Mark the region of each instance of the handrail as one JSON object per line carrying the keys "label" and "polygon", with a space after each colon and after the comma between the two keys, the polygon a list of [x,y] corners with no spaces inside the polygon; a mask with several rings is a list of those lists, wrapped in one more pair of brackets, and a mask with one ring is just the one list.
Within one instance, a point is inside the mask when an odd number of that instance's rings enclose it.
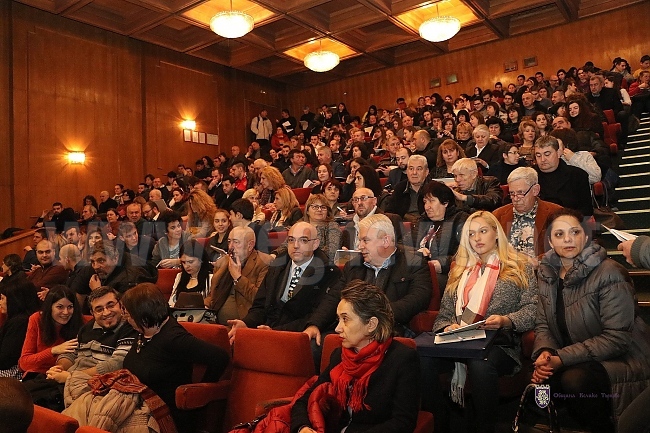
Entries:
{"label": "handrail", "polygon": [[22,257],[24,252],[23,249],[25,245],[25,241],[29,239],[29,243],[31,246],[31,240],[36,230],[32,229],[28,229],[0,242],[0,260],[4,257],[9,254],[17,254]]}

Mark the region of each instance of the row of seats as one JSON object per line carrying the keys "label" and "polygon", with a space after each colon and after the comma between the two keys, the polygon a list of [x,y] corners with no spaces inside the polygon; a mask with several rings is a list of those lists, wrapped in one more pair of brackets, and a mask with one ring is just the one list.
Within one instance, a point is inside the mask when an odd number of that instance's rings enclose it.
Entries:
{"label": "row of seats", "polygon": [[[214,403],[222,403],[222,420],[214,420],[215,410],[203,410],[203,427],[210,431],[229,431],[233,425],[254,419],[259,406],[264,408],[264,402],[281,400],[293,395],[315,372],[309,340],[305,333],[242,329],[237,333],[237,341],[232,350],[232,362],[221,381],[214,383],[198,383],[204,371],[203,366],[195,364],[193,379],[195,383],[179,387],[176,392],[176,404],[180,409],[191,410],[205,408]],[[28,433],[41,433],[45,431],[52,433],[99,433],[104,431],[95,428],[79,426],[76,420],[45,408],[35,407],[35,416]],[[197,337],[230,351],[226,326],[189,323],[181,323],[187,330]],[[329,335],[323,342],[323,369],[327,365],[331,352],[342,343],[337,335]],[[427,413],[420,413],[416,433],[431,433],[433,429],[433,417]],[[410,347],[415,347],[415,342],[409,338],[399,340]],[[260,357],[258,353],[264,353],[268,356]],[[222,424],[223,430],[214,427]]]}

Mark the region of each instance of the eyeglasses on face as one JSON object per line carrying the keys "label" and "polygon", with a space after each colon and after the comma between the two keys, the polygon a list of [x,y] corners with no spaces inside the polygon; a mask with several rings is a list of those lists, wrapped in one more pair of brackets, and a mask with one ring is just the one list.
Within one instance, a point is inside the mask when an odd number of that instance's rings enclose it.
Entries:
{"label": "eyeglasses on face", "polygon": [[511,199],[516,199],[514,198],[520,199],[526,196],[530,191],[536,184],[532,184],[525,192],[509,192],[509,197],[510,195]]}
{"label": "eyeglasses on face", "polygon": [[288,237],[287,238],[287,243],[290,244],[295,244],[297,240],[300,245],[307,245],[310,241],[314,241],[316,239],[311,239],[305,236],[297,238],[290,236]]}
{"label": "eyeglasses on face", "polygon": [[328,209],[328,206],[326,205],[313,204],[309,207],[312,209],[318,211],[324,211]]}
{"label": "eyeglasses on face", "polygon": [[352,203],[355,204],[361,201],[363,201],[365,202],[366,200],[374,198],[375,197],[363,195],[358,197],[353,197],[351,200]]}

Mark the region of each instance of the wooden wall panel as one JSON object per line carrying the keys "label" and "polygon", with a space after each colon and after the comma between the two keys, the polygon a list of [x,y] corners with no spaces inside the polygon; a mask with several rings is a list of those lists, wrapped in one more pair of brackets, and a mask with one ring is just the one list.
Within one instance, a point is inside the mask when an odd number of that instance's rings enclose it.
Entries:
{"label": "wooden wall panel", "polygon": [[[74,23],[23,7],[15,6],[14,17],[14,148],[16,224],[28,227],[44,208],[49,208],[55,200],[77,209],[81,208],[81,198],[88,193],[97,196],[101,189],[112,189],[112,185],[118,181],[131,185],[140,178],[143,165],[141,147],[141,110],[140,91],[125,92],[121,87],[134,82],[140,88],[140,61],[137,55],[137,44],[103,31]],[[66,159],[68,151],[85,151],[87,160],[84,165],[69,165]]]}
{"label": "wooden wall panel", "polygon": [[[103,188],[111,191],[117,181],[134,189],[146,173],[161,175],[175,168],[178,163],[191,164],[203,155],[216,156],[222,149],[229,153],[232,143],[245,148],[249,142],[250,107],[251,102],[280,110],[286,101],[284,85],[276,82],[105,31],[12,2],[0,2],[0,9],[0,91],[9,98],[0,101],[0,158],[0,191],[3,197],[15,196],[10,205],[0,208],[0,229],[13,225],[27,228],[41,212],[57,200],[78,210],[85,194],[98,195]],[[183,142],[179,121],[193,116],[199,130],[219,134],[220,147]],[[87,162],[82,166],[71,166],[64,160],[68,150],[84,150]],[[3,115],[3,109],[14,116]]]}
{"label": "wooden wall panel", "polygon": [[12,155],[12,116],[11,67],[12,63],[11,52],[11,14],[12,2],[0,2],[0,65],[6,65],[0,67],[0,196],[5,198],[0,205],[0,231],[12,225],[14,212],[12,193],[13,173],[11,161]]}
{"label": "wooden wall panel", "polygon": [[[492,88],[495,81],[514,82],[518,74],[533,75],[538,69],[549,75],[561,68],[580,66],[589,59],[602,68],[610,67],[613,58],[620,56],[629,60],[635,69],[642,54],[647,54],[647,40],[639,36],[647,26],[647,18],[650,14],[650,2],[644,2],[630,7],[606,13],[567,24],[434,57],[386,69],[303,89],[289,87],[288,96],[294,111],[305,104],[318,108],[322,103],[345,102],[350,112],[362,116],[370,104],[394,109],[396,97],[402,96],[409,102],[416,103],[419,96],[436,92],[456,96],[463,92],[471,94],[474,87]],[[504,74],[503,63],[512,59],[517,60],[519,68],[516,72]],[[523,57],[537,56],[538,66],[523,69]],[[442,78],[442,87],[429,90],[429,81],[437,76]],[[452,73],[458,73],[458,84],[445,85],[445,77]]]}

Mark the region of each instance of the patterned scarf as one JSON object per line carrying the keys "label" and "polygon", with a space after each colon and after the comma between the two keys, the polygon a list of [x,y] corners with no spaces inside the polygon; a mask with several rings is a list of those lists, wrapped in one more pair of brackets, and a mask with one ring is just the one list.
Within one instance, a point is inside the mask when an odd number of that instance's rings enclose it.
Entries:
{"label": "patterned scarf", "polygon": [[[456,312],[457,321],[462,327],[482,320],[486,317],[488,307],[494,291],[499,274],[500,266],[500,261],[495,251],[488,259],[485,265],[480,261],[472,267],[466,267],[460,280],[457,289]],[[464,389],[467,373],[467,365],[462,362],[456,362],[451,382],[451,388],[450,395],[452,400],[464,408]]]}
{"label": "patterned scarf", "polygon": [[[342,348],[342,358],[341,363],[334,367],[330,372],[330,377],[334,386],[334,394],[341,407],[350,407],[353,412],[358,412],[364,409],[371,410],[364,402],[370,377],[382,362],[388,348],[392,342],[392,338],[388,338],[383,344],[373,340],[373,341],[357,353],[353,349]],[[349,388],[350,389],[349,400],[347,394]]]}

